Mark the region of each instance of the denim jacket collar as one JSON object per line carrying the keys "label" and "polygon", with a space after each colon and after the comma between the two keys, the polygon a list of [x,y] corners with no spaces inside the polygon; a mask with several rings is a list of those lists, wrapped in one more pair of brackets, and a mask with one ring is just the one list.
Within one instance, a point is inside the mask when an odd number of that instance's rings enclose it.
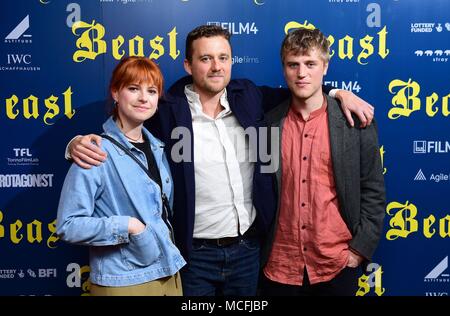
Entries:
{"label": "denim jacket collar", "polygon": [[[131,150],[137,150],[127,139],[123,133],[119,128],[116,123],[111,116],[103,125],[103,129],[105,133],[115,139],[127,148]],[[142,129],[145,136],[149,140],[152,151],[160,152],[162,153],[164,147],[164,143],[155,137],[144,127]],[[120,155],[126,154],[119,147],[115,147]]]}

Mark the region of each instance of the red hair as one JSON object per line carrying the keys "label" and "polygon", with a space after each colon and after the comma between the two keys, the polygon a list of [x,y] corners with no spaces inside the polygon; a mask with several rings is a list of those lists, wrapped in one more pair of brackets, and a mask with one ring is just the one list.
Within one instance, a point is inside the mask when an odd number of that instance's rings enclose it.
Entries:
{"label": "red hair", "polygon": [[[160,97],[163,93],[163,76],[160,69],[150,58],[142,57],[132,56],[123,58],[118,64],[113,71],[110,83],[110,93],[119,91],[126,86],[132,84],[138,84],[145,83],[154,85],[156,88]],[[117,106],[113,106],[112,113],[114,119],[118,119],[118,113]]]}

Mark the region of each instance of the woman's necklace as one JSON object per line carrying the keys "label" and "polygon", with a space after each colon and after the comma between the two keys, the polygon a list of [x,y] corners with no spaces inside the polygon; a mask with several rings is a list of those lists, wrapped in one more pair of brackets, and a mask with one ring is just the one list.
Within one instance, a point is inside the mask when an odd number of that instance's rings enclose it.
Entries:
{"label": "woman's necklace", "polygon": [[124,134],[126,138],[134,142],[139,142],[142,138],[142,132],[139,137],[135,139],[132,138],[125,134]]}

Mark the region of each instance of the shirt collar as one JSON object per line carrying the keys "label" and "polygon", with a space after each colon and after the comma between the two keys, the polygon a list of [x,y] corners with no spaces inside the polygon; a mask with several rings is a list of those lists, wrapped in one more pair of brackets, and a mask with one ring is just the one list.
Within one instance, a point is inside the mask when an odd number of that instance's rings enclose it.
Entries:
{"label": "shirt collar", "polygon": [[327,100],[325,95],[323,95],[323,101],[321,107],[311,112],[307,120],[304,120],[301,114],[302,113],[297,112],[291,105],[290,111],[292,115],[296,118],[306,122],[306,121],[310,121],[321,115],[322,113],[326,112],[327,108]]}
{"label": "shirt collar", "polygon": [[[204,113],[203,112],[202,107],[200,99],[199,94],[194,91],[193,88],[193,84],[189,84],[185,86],[184,92],[188,101],[189,106],[192,112],[196,114]],[[225,88],[220,98],[220,103],[224,108],[224,109],[218,117],[220,117],[227,114],[231,112],[230,106],[227,97],[227,91]]]}

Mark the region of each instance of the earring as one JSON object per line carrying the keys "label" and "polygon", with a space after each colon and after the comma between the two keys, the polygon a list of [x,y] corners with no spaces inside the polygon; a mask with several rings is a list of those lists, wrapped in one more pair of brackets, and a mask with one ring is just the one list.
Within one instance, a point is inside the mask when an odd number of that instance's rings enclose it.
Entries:
{"label": "earring", "polygon": [[119,103],[115,100],[114,99],[113,105],[115,108],[118,104]]}

